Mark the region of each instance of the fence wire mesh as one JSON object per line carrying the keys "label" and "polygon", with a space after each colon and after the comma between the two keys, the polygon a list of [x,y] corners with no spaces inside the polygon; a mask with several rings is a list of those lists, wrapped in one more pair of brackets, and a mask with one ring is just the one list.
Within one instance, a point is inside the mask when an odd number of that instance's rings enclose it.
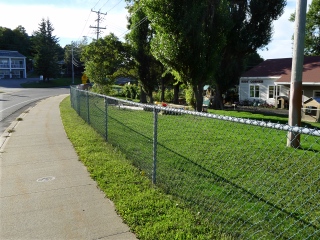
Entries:
{"label": "fence wire mesh", "polygon": [[[320,173],[319,168],[320,130],[294,127],[286,125],[207,114],[135,103],[79,90],[71,87],[71,103],[76,112],[112,144],[120,148],[126,155],[129,160],[156,184],[170,194],[184,201],[197,215],[218,226],[224,232],[236,238],[253,239],[320,239],[320,193]],[[299,132],[301,147],[297,149],[287,147],[287,136],[289,131]]]}

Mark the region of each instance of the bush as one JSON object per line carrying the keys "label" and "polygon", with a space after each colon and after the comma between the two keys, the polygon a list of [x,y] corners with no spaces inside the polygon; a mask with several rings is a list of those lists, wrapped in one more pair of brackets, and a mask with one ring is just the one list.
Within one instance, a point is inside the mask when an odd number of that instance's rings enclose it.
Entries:
{"label": "bush", "polygon": [[186,101],[189,106],[195,106],[196,101],[195,99],[194,92],[191,86],[187,86],[189,87],[185,89],[185,95]]}
{"label": "bush", "polygon": [[[174,94],[173,90],[167,89],[166,88],[164,98],[164,102],[173,102]],[[161,95],[162,91],[156,91],[158,92],[153,92],[153,100],[159,102],[161,101]]]}
{"label": "bush", "polygon": [[122,89],[122,92],[126,98],[135,99],[140,98],[140,90],[138,86],[134,84],[125,84]]}

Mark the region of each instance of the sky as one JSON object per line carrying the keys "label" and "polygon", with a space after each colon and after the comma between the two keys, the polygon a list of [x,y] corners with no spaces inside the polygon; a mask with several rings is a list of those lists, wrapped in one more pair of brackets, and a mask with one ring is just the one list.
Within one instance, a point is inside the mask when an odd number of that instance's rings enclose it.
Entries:
{"label": "sky", "polygon": [[[80,41],[86,36],[89,41],[96,38],[95,28],[89,28],[97,26],[97,21],[98,16],[96,12],[100,11],[102,20],[99,26],[105,28],[100,36],[104,36],[112,32],[121,40],[127,32],[127,13],[125,0],[0,0],[0,26],[9,28],[13,30],[20,25],[24,27],[29,35],[38,30],[38,26],[42,19],[49,19],[54,28],[53,34],[59,38],[59,44],[63,47],[73,41]],[[287,5],[283,14],[280,18],[273,23],[274,29],[272,40],[265,49],[257,51],[263,59],[288,58],[292,57],[292,36],[294,32],[294,24],[288,20],[291,13],[294,13],[296,6],[296,0],[287,0]],[[312,0],[307,0],[309,6]]]}

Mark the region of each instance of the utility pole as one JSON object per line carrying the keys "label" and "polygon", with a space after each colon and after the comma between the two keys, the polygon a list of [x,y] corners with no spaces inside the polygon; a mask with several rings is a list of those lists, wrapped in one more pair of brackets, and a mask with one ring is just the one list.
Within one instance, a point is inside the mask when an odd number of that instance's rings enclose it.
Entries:
{"label": "utility pole", "polygon": [[[301,126],[301,115],[302,93],[302,76],[304,57],[305,26],[306,24],[306,16],[307,0],[297,0],[296,5],[295,26],[294,39],[293,54],[292,63],[291,80],[290,89],[289,112],[289,119],[288,124],[292,127],[297,126]],[[287,146],[289,147],[298,148],[300,145],[300,133],[296,132],[288,132]]]}
{"label": "utility pole", "polygon": [[73,41],[72,43],[71,50],[72,58],[72,62],[71,60],[72,66],[72,83],[74,86],[74,61],[73,46]]}
{"label": "utility pole", "polygon": [[104,27],[100,27],[100,23],[101,19],[100,14],[105,15],[107,15],[107,13],[101,13],[99,9],[99,11],[95,11],[91,9],[91,12],[93,12],[97,13],[98,17],[96,21],[97,21],[97,26],[91,26],[90,24],[90,28],[94,28],[98,30],[96,30],[97,36],[97,40],[99,39],[100,29],[107,29]]}

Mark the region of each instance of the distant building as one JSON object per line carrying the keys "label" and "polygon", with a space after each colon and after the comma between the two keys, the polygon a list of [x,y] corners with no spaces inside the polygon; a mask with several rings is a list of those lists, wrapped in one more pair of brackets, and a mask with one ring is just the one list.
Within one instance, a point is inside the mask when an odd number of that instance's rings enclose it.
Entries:
{"label": "distant building", "polygon": [[[283,58],[281,59],[269,59],[261,63],[243,74],[240,79],[239,86],[239,101],[251,101],[249,102],[258,101],[267,103],[279,108],[288,108],[289,104],[290,88],[291,74],[292,58]],[[305,56],[304,60],[302,82],[302,104],[310,98],[315,98],[320,97],[320,56]]]}
{"label": "distant building", "polygon": [[19,51],[0,50],[0,79],[12,79],[27,78],[26,69],[26,57],[18,52]]}

